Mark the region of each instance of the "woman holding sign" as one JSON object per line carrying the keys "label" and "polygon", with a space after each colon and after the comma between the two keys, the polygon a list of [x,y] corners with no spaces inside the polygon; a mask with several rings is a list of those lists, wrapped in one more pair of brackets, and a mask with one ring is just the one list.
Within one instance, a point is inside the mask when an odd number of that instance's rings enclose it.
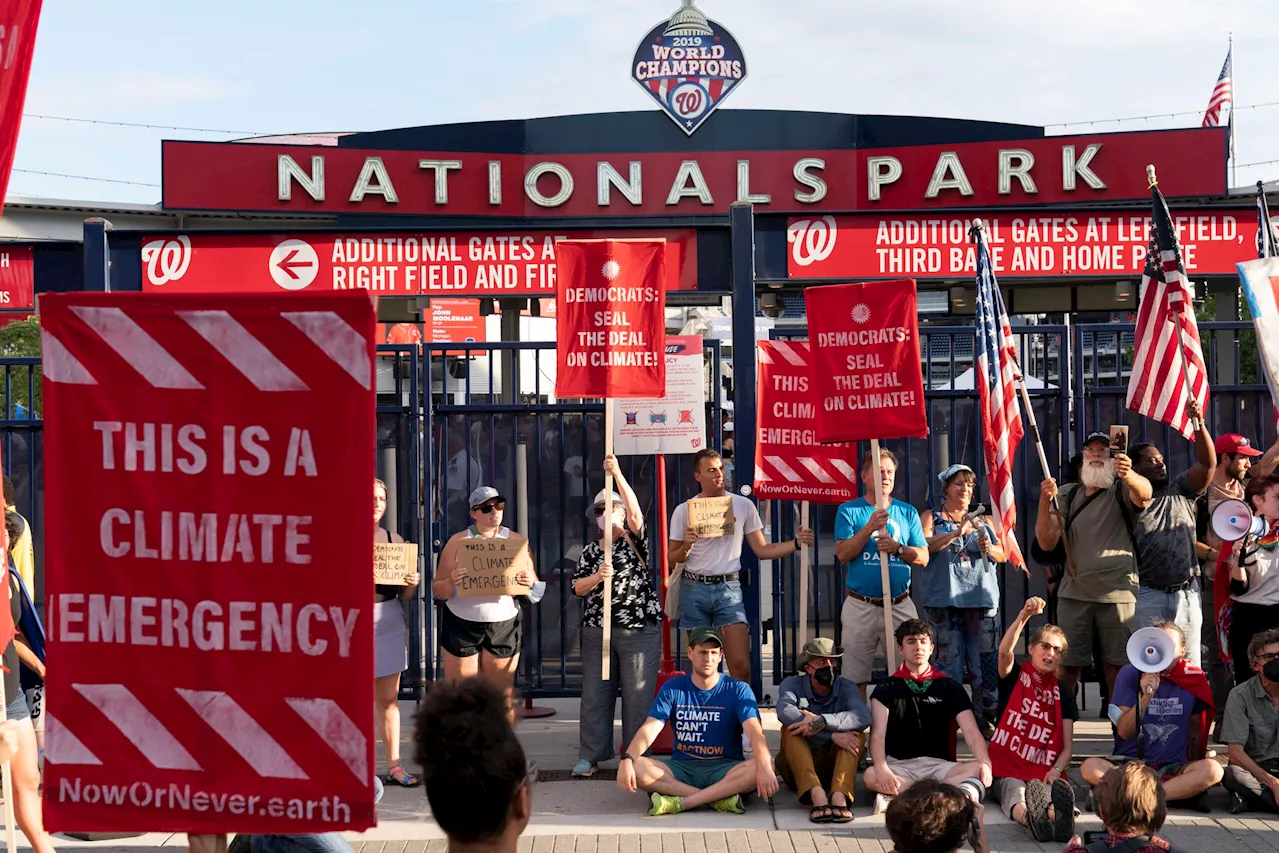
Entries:
{"label": "woman holding sign", "polygon": [[[636,495],[622,473],[612,453],[605,458],[604,467],[622,494],[612,494],[613,519],[605,519],[606,492],[601,490],[587,514],[613,542],[612,565],[605,562],[601,541],[593,541],[582,550],[573,579],[574,594],[585,599],[581,644],[584,678],[580,715],[580,757],[571,774],[575,777],[591,777],[600,762],[614,757],[613,728],[615,699],[622,693],[623,744],[629,744],[645,720],[653,700],[661,648],[661,605],[651,576],[643,515]],[[612,585],[611,679],[601,681],[603,640],[603,592],[607,583]]]}
{"label": "woman holding sign", "polygon": [[[414,571],[405,576],[403,585],[375,584],[374,626],[375,638],[375,703],[389,769],[383,782],[416,788],[421,782],[403,767],[399,758],[400,736],[400,717],[398,701],[401,674],[407,667],[406,624],[401,600],[412,598],[420,582],[420,575]],[[387,509],[387,487],[383,481],[374,479],[374,543],[404,543],[403,537],[379,525]]]}

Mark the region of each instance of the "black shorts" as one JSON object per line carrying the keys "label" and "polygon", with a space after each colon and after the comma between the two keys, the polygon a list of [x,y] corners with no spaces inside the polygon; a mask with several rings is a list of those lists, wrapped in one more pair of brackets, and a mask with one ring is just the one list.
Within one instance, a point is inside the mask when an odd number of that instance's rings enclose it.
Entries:
{"label": "black shorts", "polygon": [[497,658],[510,658],[519,654],[522,642],[522,612],[518,611],[516,616],[511,619],[499,622],[474,622],[457,617],[447,606],[442,606],[440,622],[440,646],[455,657],[463,658],[474,656],[485,650]]}

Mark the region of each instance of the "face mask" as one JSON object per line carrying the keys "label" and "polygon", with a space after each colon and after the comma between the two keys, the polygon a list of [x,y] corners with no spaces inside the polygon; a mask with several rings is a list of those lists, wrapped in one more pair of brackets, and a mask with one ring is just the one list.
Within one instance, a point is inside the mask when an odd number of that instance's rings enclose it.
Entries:
{"label": "face mask", "polygon": [[[606,530],[606,517],[602,515],[595,519],[599,529],[603,532]],[[614,522],[614,526],[618,527],[622,526],[622,515],[615,512],[613,516]]]}
{"label": "face mask", "polygon": [[1265,663],[1262,670],[1263,677],[1273,683],[1280,681],[1280,660],[1273,659]]}
{"label": "face mask", "polygon": [[828,666],[817,670],[812,674],[818,684],[825,687],[829,687],[833,685],[836,677],[835,671],[833,667]]}

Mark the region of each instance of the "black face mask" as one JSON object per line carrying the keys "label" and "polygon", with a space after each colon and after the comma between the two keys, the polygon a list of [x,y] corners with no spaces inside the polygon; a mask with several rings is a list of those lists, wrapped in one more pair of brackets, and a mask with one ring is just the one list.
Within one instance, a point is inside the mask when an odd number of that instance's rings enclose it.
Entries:
{"label": "black face mask", "polygon": [[818,684],[824,687],[832,687],[836,678],[834,667],[828,666],[817,670],[812,674]]}
{"label": "black face mask", "polygon": [[1265,663],[1262,669],[1262,674],[1265,679],[1273,683],[1280,681],[1280,660],[1273,658]]}

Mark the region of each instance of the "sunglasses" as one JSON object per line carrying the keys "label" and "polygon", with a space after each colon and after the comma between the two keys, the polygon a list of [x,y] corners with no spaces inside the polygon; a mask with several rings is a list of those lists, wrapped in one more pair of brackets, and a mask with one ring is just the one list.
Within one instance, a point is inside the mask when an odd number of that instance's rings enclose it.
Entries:
{"label": "sunglasses", "polygon": [[[598,518],[603,516],[605,512],[605,507],[602,505],[594,508],[593,512],[595,517]],[[615,504],[615,509],[621,508],[619,504]]]}
{"label": "sunglasses", "polygon": [[1255,658],[1255,660],[1265,663],[1280,658],[1280,654],[1274,653],[1259,653]]}
{"label": "sunglasses", "polygon": [[1040,645],[1056,654],[1060,656],[1065,654],[1066,649],[1062,647],[1048,643],[1040,643]]}
{"label": "sunglasses", "polygon": [[473,507],[473,511],[477,511],[486,514],[490,514],[496,510],[501,511],[505,510],[505,501],[499,500],[496,501],[488,502],[477,507]]}

